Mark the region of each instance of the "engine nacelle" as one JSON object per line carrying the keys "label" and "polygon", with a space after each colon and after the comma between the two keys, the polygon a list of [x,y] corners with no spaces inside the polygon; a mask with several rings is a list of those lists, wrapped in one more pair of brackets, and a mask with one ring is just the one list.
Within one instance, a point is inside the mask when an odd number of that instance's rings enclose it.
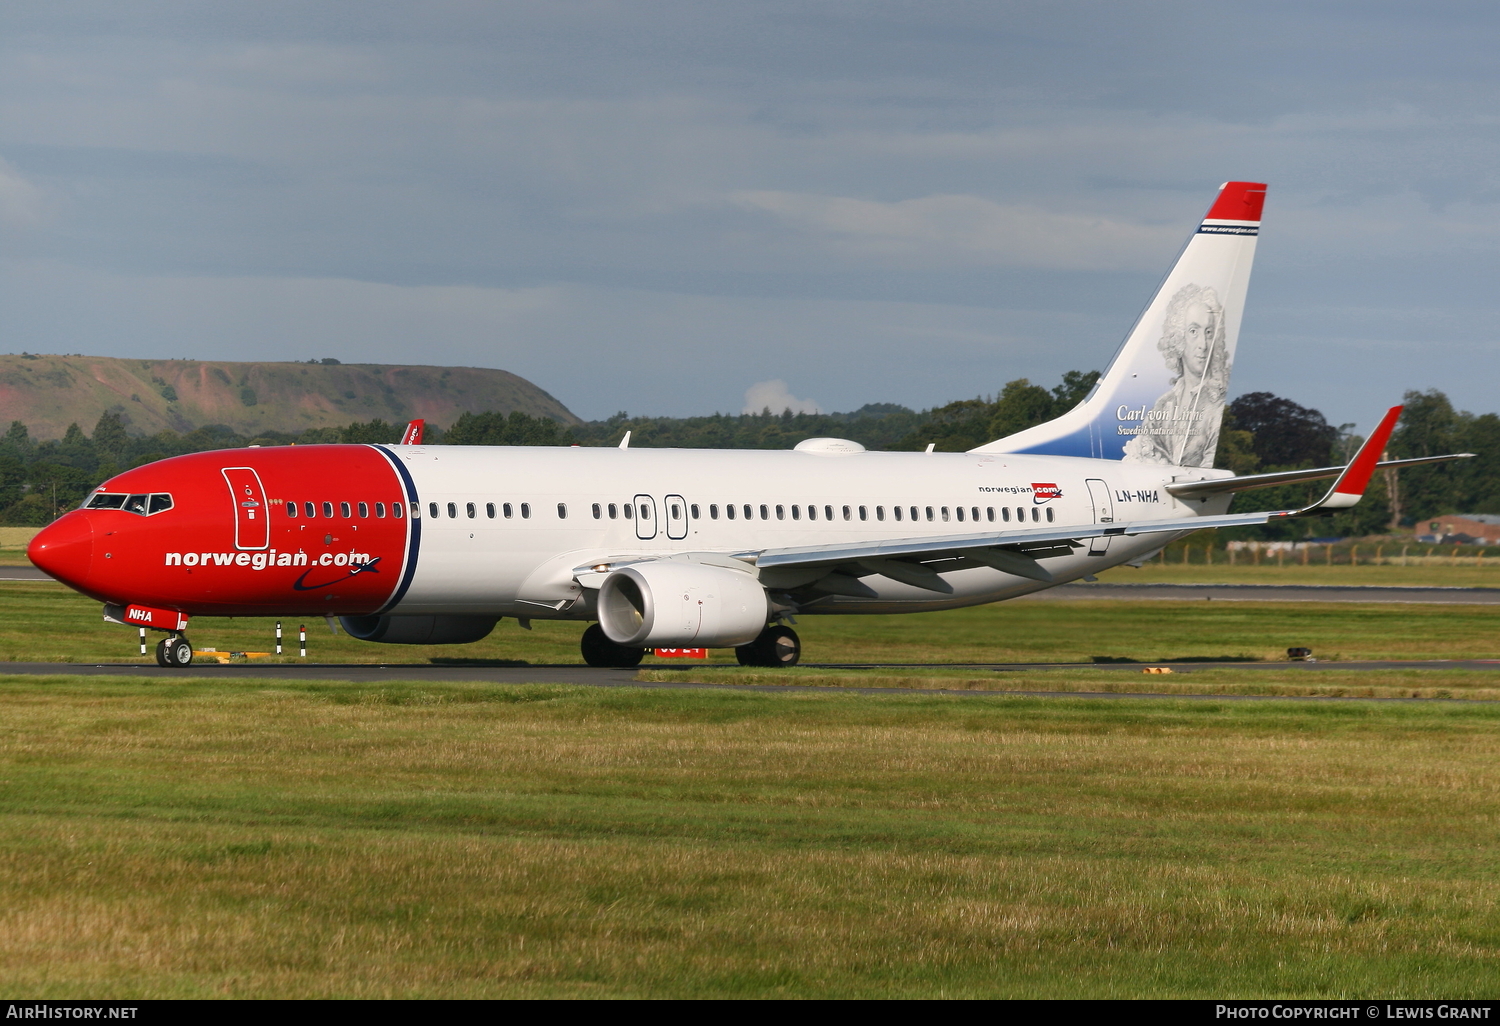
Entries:
{"label": "engine nacelle", "polygon": [[408,615],[404,616],[374,616],[340,617],[340,623],[351,637],[364,641],[397,644],[464,644],[478,641],[490,635],[500,617],[491,615]]}
{"label": "engine nacelle", "polygon": [[634,647],[733,647],[753,640],[765,628],[770,612],[768,594],[752,574],[727,568],[674,560],[663,560],[621,568],[606,576],[599,590],[598,609],[601,627],[608,638],[617,644]]}

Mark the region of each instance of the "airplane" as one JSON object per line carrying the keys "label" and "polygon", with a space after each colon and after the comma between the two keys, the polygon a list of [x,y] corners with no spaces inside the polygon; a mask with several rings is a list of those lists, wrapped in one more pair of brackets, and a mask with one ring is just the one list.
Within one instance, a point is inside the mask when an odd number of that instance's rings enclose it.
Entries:
{"label": "airplane", "polygon": [[[398,443],[224,449],[169,458],[114,475],[35,537],[27,554],[45,572],[102,604],[105,621],[161,631],[157,662],[183,668],[194,661],[186,630],[192,616],[321,616],[361,641],[392,644],[463,644],[487,637],[502,617],[582,622],[581,655],[590,666],[633,667],[650,648],[732,648],[745,666],[792,666],[801,658],[795,616],[934,611],[1001,601],[1143,561],[1195,530],[1263,524],[1324,514],[1356,505],[1377,467],[1410,466],[1469,455],[1381,461],[1401,407],[1391,407],[1348,465],[1242,476],[1212,467],[1267,187],[1259,183],[1227,182],[1102,377],[1082,403],[1056,419],[962,453],[868,451],[848,439],[810,438],[785,451],[678,450],[619,447],[423,446],[417,421]],[[1304,508],[1229,514],[1235,494],[1282,483],[1332,479],[1324,496]]]}

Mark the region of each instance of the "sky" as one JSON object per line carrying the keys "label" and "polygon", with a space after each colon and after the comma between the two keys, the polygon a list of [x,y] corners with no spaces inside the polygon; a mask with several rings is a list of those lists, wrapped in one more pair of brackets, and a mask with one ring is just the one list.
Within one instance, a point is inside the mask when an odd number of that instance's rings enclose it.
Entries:
{"label": "sky", "polygon": [[88,3],[0,4],[0,350],[135,357],[417,363],[499,367],[529,378],[585,418],[777,408],[849,410],[877,401],[921,408],[1104,366],[1225,179],[1267,181],[1270,189],[1231,392],[1269,390],[1366,428],[1407,389],[1439,388],[1474,412],[1494,411],[1500,290],[1500,6],[1482,3],[952,2],[421,0]]}

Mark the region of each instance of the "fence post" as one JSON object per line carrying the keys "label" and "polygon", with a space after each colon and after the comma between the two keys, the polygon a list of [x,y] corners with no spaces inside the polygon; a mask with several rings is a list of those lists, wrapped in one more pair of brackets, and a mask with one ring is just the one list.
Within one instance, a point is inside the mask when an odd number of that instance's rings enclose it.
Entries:
{"label": "fence post", "polygon": [[142,627],[139,630],[139,639],[140,655],[144,657],[147,653],[146,634],[146,628]]}
{"label": "fence post", "polygon": [[306,658],[307,654],[306,642],[307,636],[306,626],[302,624],[299,628],[299,645],[301,658]]}
{"label": "fence post", "polygon": [[277,621],[275,627],[275,654],[280,657],[283,653],[283,638],[282,621]]}

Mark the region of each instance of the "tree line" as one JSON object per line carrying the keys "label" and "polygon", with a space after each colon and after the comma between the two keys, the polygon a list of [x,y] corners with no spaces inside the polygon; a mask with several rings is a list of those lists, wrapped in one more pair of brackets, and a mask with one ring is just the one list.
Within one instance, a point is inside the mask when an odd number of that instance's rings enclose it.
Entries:
{"label": "tree line", "polygon": [[[831,435],[852,439],[873,450],[919,451],[931,444],[939,451],[964,451],[1057,417],[1084,399],[1099,377],[1098,372],[1070,371],[1051,389],[1020,379],[1005,384],[998,394],[962,400],[919,412],[894,404],[870,404],[850,413],[760,413],[679,418],[633,417],[623,412],[604,420],[569,425],[519,412],[465,412],[447,431],[428,425],[425,443],[437,445],[618,445],[628,430],[633,447],[785,449],[808,437]],[[35,441],[25,424],[14,420],[0,442],[0,524],[39,526],[77,505],[98,483],[126,469],[180,454],[253,445],[398,442],[404,425],[379,419],[296,433],[269,432],[250,438],[218,424],[186,433],[128,434],[117,412],[106,411],[89,435],[72,423],[61,440]],[[1500,416],[1458,411],[1441,391],[1407,392],[1406,409],[1388,449],[1393,459],[1466,451],[1479,454],[1475,459],[1378,475],[1362,504],[1335,517],[1229,532],[1230,537],[1293,537],[1311,534],[1367,535],[1406,528],[1430,517],[1450,513],[1500,512]],[[1330,426],[1321,412],[1262,391],[1239,396],[1227,408],[1216,463],[1241,474],[1340,464],[1363,442],[1350,425]],[[1245,492],[1234,508],[1291,508],[1316,499],[1326,482]]]}

